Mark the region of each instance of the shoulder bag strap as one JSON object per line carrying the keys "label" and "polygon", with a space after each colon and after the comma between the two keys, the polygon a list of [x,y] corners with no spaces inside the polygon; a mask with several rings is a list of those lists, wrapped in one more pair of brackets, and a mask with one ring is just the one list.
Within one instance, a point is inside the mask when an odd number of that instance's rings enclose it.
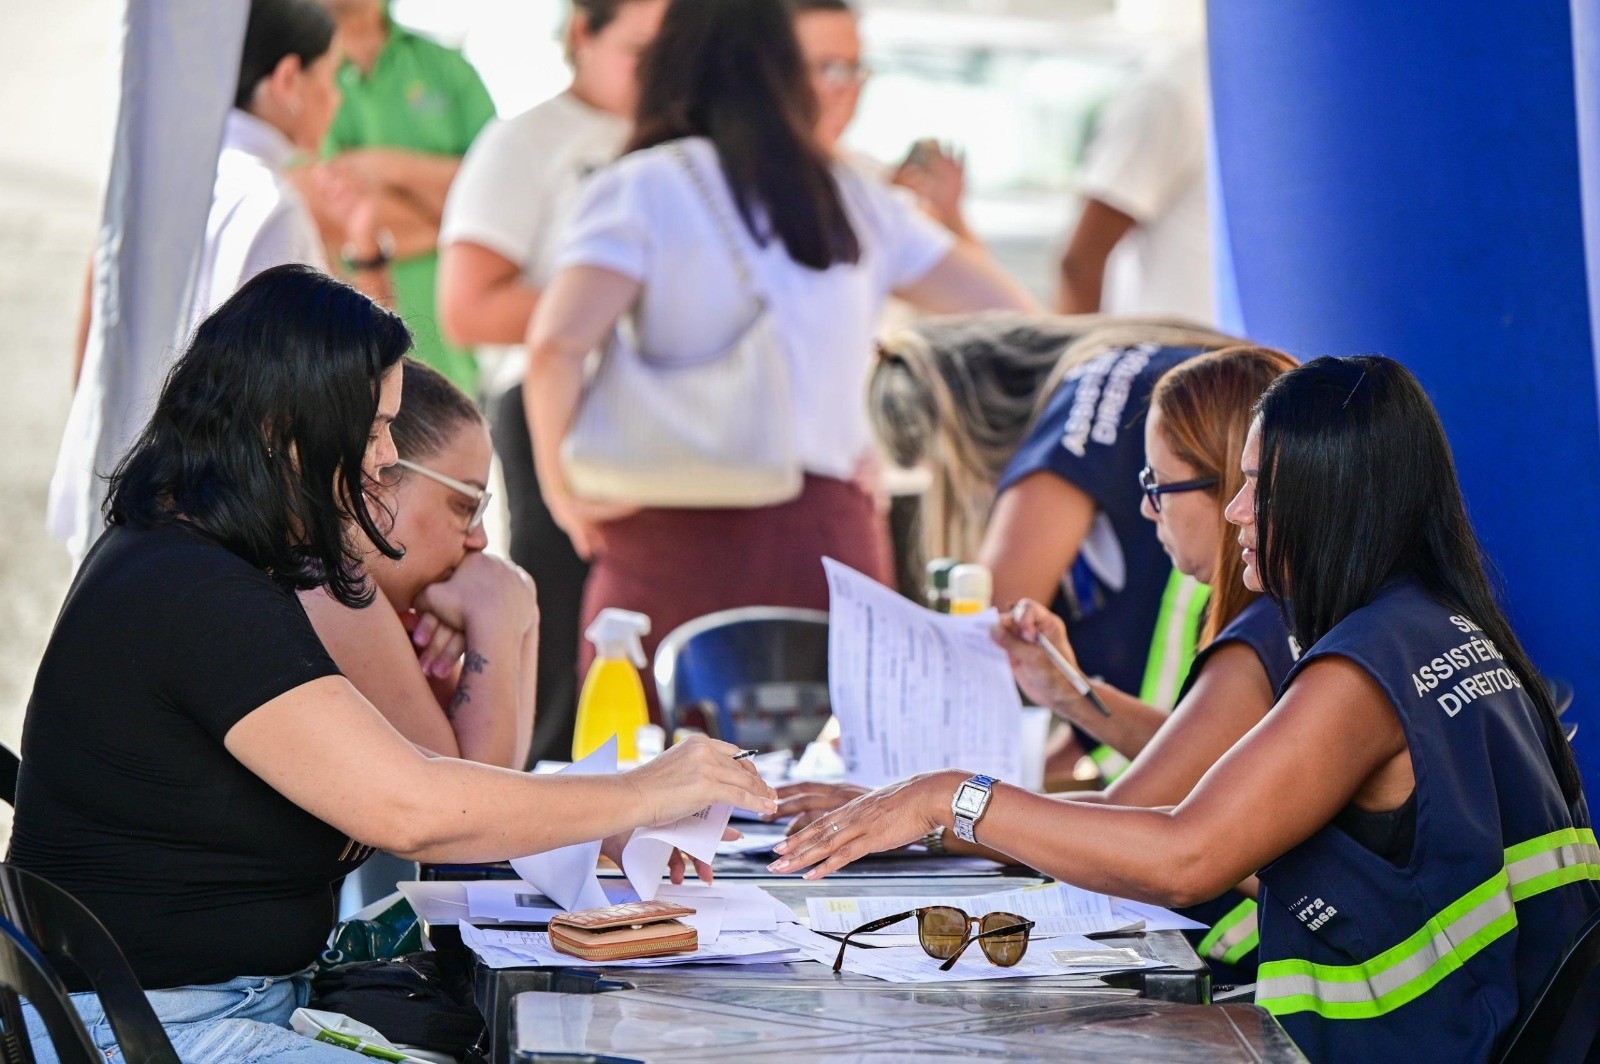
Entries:
{"label": "shoulder bag strap", "polygon": [[681,140],[666,142],[665,147],[688,174],[699,195],[712,215],[715,224],[732,258],[741,284],[762,310],[769,310],[768,302],[737,243],[730,219],[700,170],[684,147]]}

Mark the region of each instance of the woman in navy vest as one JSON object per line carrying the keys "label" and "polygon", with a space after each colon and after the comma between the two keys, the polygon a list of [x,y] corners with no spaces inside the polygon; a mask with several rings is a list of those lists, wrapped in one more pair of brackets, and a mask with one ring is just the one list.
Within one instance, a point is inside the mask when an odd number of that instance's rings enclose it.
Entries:
{"label": "woman in navy vest", "polygon": [[[1243,483],[1240,456],[1257,401],[1272,381],[1297,364],[1288,355],[1263,347],[1237,346],[1187,359],[1164,373],[1152,391],[1142,433],[1144,523],[1178,570],[1211,590],[1198,653],[1183,683],[1176,708],[1170,714],[1100,680],[1094,686],[1113,714],[1103,718],[1062,679],[1040,649],[1011,633],[1043,633],[1066,657],[1076,656],[1061,619],[1038,603],[1023,598],[1002,634],[1018,679],[1031,701],[1048,707],[1133,763],[1107,790],[1072,792],[1072,799],[1164,808],[1182,801],[1207,770],[1267,713],[1296,658],[1278,606],[1243,584],[1243,563],[1223,511]],[[1257,924],[1254,899],[1232,890],[1189,913],[1209,927],[1191,936],[1212,967],[1214,985],[1254,982]],[[793,831],[867,791],[851,784],[797,783],[780,788],[779,817],[794,814]],[[948,852],[981,852],[953,838],[945,838]]]}
{"label": "woman in navy vest", "polygon": [[1442,427],[1419,383],[1398,363],[1379,357],[1317,360],[1280,378],[1263,396],[1242,457],[1245,485],[1227,511],[1240,530],[1246,583],[1283,604],[1303,654],[1272,711],[1171,811],[1065,802],[960,772],[932,772],[869,794],[790,839],[774,869],[822,876],[856,858],[954,823],[950,801],[959,787],[988,790],[988,801],[963,823],[981,843],[1082,887],[1169,904],[1194,904],[1258,871],[1261,886],[1258,1003],[1275,1013],[1312,1061],[1479,1061],[1488,1059],[1551,973],[1579,927],[1600,907],[1600,858],[1571,750],[1561,734],[1552,701],[1490,591]]}

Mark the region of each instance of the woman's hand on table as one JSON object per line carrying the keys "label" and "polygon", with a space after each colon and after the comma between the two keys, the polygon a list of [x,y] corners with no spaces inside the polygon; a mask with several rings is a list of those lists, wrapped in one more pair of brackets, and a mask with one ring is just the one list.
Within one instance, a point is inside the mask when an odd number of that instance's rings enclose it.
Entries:
{"label": "woman's hand on table", "polygon": [[817,880],[866,855],[899,848],[917,841],[933,829],[950,821],[950,802],[959,784],[970,775],[954,769],[921,774],[863,795],[834,812],[819,819],[773,848],[782,856],[768,867],[772,872],[785,873],[806,870],[804,878]]}
{"label": "woman's hand on table", "polygon": [[1039,645],[1038,641],[1047,641],[1076,666],[1076,657],[1068,640],[1065,626],[1059,617],[1036,601],[1022,598],[1010,610],[1001,613],[999,622],[993,632],[993,640],[1005,650],[1017,683],[1033,703],[1054,709],[1080,696]]}
{"label": "woman's hand on table", "polygon": [[642,823],[652,825],[669,823],[720,801],[760,813],[774,813],[777,807],[775,792],[759,775],[749,759],[735,760],[739,747],[703,736],[691,736],[650,761],[622,775],[636,788],[638,803],[646,811]]}
{"label": "woman's hand on table", "polygon": [[777,788],[778,805],[776,813],[763,819],[772,820],[793,816],[787,827],[787,834],[793,835],[827,814],[868,793],[870,788],[848,783],[800,783],[785,784]]}

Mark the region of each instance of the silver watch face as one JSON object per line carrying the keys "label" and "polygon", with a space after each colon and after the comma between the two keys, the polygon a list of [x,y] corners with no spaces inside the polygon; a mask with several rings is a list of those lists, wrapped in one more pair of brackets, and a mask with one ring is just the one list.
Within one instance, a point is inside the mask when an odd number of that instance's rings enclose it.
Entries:
{"label": "silver watch face", "polygon": [[961,814],[973,816],[980,812],[983,808],[986,791],[979,787],[963,784],[958,790],[953,803],[955,811]]}

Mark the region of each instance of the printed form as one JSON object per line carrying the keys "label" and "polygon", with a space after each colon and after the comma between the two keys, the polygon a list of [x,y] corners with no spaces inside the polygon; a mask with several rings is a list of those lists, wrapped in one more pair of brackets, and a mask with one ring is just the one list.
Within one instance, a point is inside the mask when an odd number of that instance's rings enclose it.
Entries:
{"label": "printed form", "polygon": [[840,749],[851,781],[876,787],[928,770],[959,767],[1014,781],[1022,770],[1022,705],[1005,654],[989,636],[998,619],[994,610],[957,618],[928,610],[829,557],[823,560],[830,591],[829,674],[831,704],[841,726]]}

